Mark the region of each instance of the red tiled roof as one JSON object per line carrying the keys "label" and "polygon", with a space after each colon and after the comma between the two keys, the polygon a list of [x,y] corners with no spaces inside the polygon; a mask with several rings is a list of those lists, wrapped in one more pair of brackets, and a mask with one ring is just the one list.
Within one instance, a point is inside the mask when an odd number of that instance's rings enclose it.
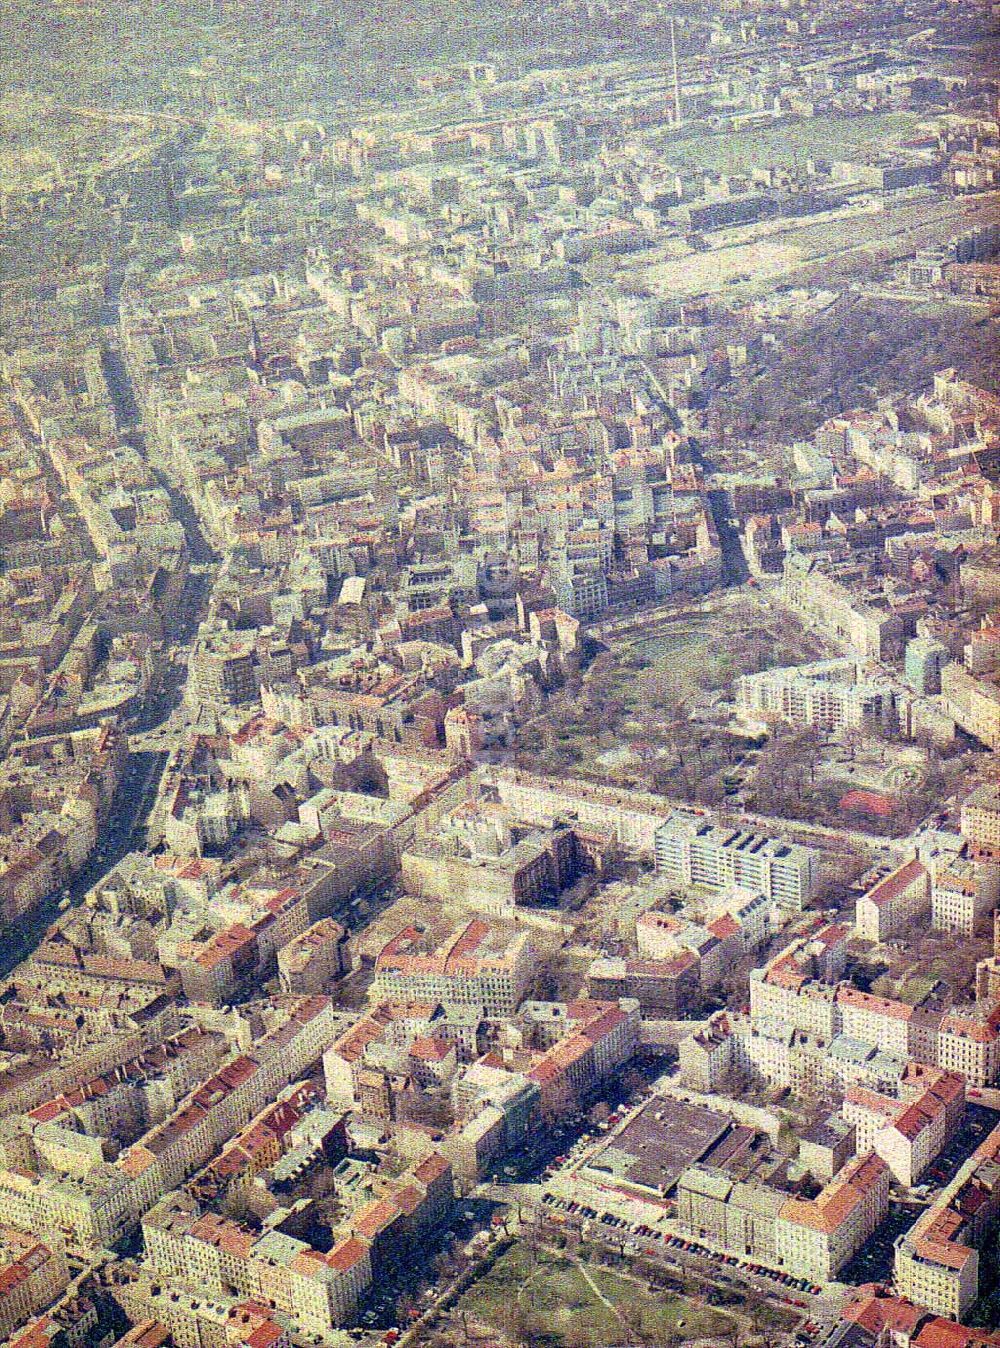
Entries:
{"label": "red tiled roof", "polygon": [[253,1330],[243,1341],[247,1348],[268,1348],[284,1336],[284,1331],[275,1321],[266,1321]]}
{"label": "red tiled roof", "polygon": [[878,906],[890,903],[922,879],[929,882],[928,872],[919,860],[913,859],[898,868],[875,885],[865,896]]}
{"label": "red tiled roof", "polygon": [[363,1259],[367,1251],[367,1246],[358,1238],[352,1236],[334,1247],[325,1257],[324,1262],[332,1269],[337,1272],[345,1272],[354,1267]]}
{"label": "red tiled roof", "polygon": [[988,1346],[1000,1345],[1000,1333],[979,1328],[957,1324],[956,1322],[940,1317],[935,1317],[922,1327],[912,1341],[919,1348],[978,1348]]}

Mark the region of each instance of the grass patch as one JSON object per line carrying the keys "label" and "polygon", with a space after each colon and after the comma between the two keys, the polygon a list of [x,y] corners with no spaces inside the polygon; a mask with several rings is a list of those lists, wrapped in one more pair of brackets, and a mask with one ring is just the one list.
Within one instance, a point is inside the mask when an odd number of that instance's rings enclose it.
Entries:
{"label": "grass patch", "polygon": [[803,162],[808,158],[848,158],[855,154],[863,155],[881,150],[887,145],[904,140],[911,136],[919,118],[909,113],[890,112],[834,117],[823,117],[798,121],[783,120],[776,125],[668,141],[663,147],[664,157],[671,163],[720,172],[744,172],[776,164],[790,165],[797,158]]}
{"label": "grass patch", "polygon": [[730,1316],[667,1292],[651,1297],[639,1284],[602,1268],[587,1266],[587,1275],[574,1260],[539,1250],[537,1257],[524,1244],[518,1243],[498,1259],[494,1266],[466,1292],[459,1305],[460,1311],[499,1330],[517,1334],[530,1333],[554,1347],[590,1343],[595,1348],[636,1341],[637,1329],[649,1343],[724,1335],[732,1323]]}
{"label": "grass patch", "polygon": [[720,1336],[726,1333],[732,1323],[730,1317],[714,1309],[666,1292],[658,1293],[656,1299],[643,1293],[635,1283],[606,1270],[593,1270],[591,1275],[604,1294],[621,1312],[623,1307],[637,1307],[645,1334],[657,1334],[667,1341],[675,1331],[684,1339]]}
{"label": "grass patch", "polygon": [[906,979],[900,988],[898,995],[900,1000],[912,1006],[917,1006],[928,996],[937,984],[938,979],[931,975],[916,975]]}

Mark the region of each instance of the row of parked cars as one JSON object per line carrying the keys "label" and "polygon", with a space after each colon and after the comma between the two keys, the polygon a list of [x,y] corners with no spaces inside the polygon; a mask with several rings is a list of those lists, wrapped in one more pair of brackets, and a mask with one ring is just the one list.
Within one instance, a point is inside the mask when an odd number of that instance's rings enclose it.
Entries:
{"label": "row of parked cars", "polygon": [[[816,1295],[821,1294],[822,1288],[808,1280],[732,1254],[720,1253],[689,1239],[655,1230],[645,1223],[633,1224],[610,1212],[600,1212],[585,1204],[545,1191],[542,1196],[542,1202],[551,1209],[562,1211],[572,1216],[594,1220],[611,1228],[626,1231],[636,1237],[657,1242],[664,1248],[693,1253],[771,1280],[789,1289]],[[781,1298],[785,1303],[804,1310],[809,1303],[790,1297]],[[655,1255],[655,1248],[647,1248],[642,1252]]]}
{"label": "row of parked cars", "polygon": [[[806,1278],[799,1278],[781,1270],[777,1270],[763,1264],[740,1258],[736,1255],[718,1253],[696,1242],[673,1235],[664,1238],[666,1244],[670,1247],[692,1252],[767,1278],[790,1289],[802,1291],[818,1296],[823,1289]],[[793,1300],[792,1305],[804,1308],[807,1303]]]}
{"label": "row of parked cars", "polygon": [[[551,1207],[583,1218],[596,1219],[600,1216],[595,1209],[574,1200],[569,1200],[547,1191],[542,1196],[542,1202]],[[611,1214],[605,1213],[600,1215],[602,1220]]]}

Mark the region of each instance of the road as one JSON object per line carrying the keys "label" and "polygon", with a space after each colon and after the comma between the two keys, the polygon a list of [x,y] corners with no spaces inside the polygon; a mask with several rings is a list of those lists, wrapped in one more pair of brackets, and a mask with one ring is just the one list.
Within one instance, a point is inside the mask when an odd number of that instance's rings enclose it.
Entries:
{"label": "road", "polygon": [[[54,893],[18,922],[16,932],[5,931],[0,956],[0,976],[5,976],[32,952],[65,905],[76,905],[131,851],[143,846],[142,832],[154,802],[169,753],[187,734],[187,716],[182,704],[187,672],[187,659],[167,661],[130,729],[130,759],[112,800],[105,825],[99,833],[97,847],[66,889]],[[192,562],[181,609],[173,625],[175,641],[186,651],[206,610],[219,563],[216,555],[204,537],[189,502],[172,484],[161,482],[172,501],[175,516],[183,525]],[[112,353],[105,356],[105,373],[120,426],[134,426],[136,403],[124,363]],[[62,496],[61,486],[40,441],[18,408],[14,408],[20,430],[41,456],[58,498]],[[113,286],[106,297],[108,325],[117,324],[118,286]],[[140,430],[126,429],[122,436],[145,456],[145,444]]]}
{"label": "road", "polygon": [[68,899],[70,905],[78,905],[90,889],[99,882],[134,848],[136,837],[151,807],[167,756],[163,753],[144,753],[132,757],[112,801],[106,826],[99,835],[98,845],[88,861],[65,890],[50,895],[30,913],[19,919],[16,928],[5,930],[0,949],[0,976],[6,977],[16,965],[31,954],[49,927],[58,917],[61,905]]}
{"label": "road", "polygon": [[738,531],[729,514],[729,505],[726,491],[714,490],[707,493],[708,500],[719,541],[723,559],[723,583],[727,585],[743,584],[749,577],[749,572]]}

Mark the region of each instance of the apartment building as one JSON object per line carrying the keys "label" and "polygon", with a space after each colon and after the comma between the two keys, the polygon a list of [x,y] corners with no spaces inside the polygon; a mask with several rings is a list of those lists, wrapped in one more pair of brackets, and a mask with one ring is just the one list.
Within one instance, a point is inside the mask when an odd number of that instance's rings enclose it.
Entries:
{"label": "apartment building", "polygon": [[648,910],[636,919],[636,942],[640,959],[652,961],[672,959],[681,955],[692,955],[696,961],[698,983],[706,990],[717,986],[732,962],[745,952],[738,922],[726,914],[705,925],[687,920],[682,911],[676,914]]}
{"label": "apartment building", "polygon": [[987,1003],[974,1008],[954,1009],[944,1015],[937,1037],[937,1065],[947,1070],[958,1072],[972,1085],[980,1086],[993,1085],[1000,1077],[1000,1006]]}
{"label": "apartment building", "polygon": [[944,711],[964,730],[992,750],[1000,749],[1000,687],[995,676],[976,676],[957,661],[944,666],[941,672],[941,700]]}
{"label": "apartment building", "polygon": [[475,919],[436,948],[428,951],[421,932],[409,926],[390,939],[375,958],[375,974],[367,994],[372,1002],[440,1002],[482,1007],[487,1018],[498,1019],[513,1014],[526,994],[537,960],[527,932],[505,936]]}
{"label": "apartment building", "polygon": [[901,655],[907,633],[904,619],[892,609],[883,594],[875,590],[863,596],[866,579],[862,569],[852,562],[834,563],[824,557],[792,552],[785,559],[782,585],[784,597],[804,618],[849,647],[858,659],[880,662],[894,659]]}
{"label": "apartment building", "polygon": [[608,581],[599,559],[589,555],[579,556],[565,553],[555,559],[553,583],[557,601],[561,609],[582,622],[588,622],[597,619],[607,608],[609,601]]}
{"label": "apartment building", "polygon": [[203,705],[219,709],[253,703],[259,698],[260,679],[252,641],[221,629],[205,626],[200,633],[190,667],[190,676],[184,698],[192,707]]}
{"label": "apartment building", "polygon": [[547,830],[515,827],[498,808],[481,809],[477,802],[464,802],[444,819],[436,832],[426,839],[416,838],[401,855],[401,879],[408,892],[425,897],[464,903],[478,913],[512,918],[518,905],[549,903],[575,878],[580,866],[580,849],[574,831],[566,827]]}
{"label": "apartment building", "polygon": [[1000,1218],[1000,1127],[992,1131],[933,1202],[918,1217],[911,1229],[895,1240],[894,1279],[898,1294],[938,1314],[961,1322],[980,1295],[980,1251]]}
{"label": "apartment building", "polygon": [[739,1179],[720,1168],[700,1163],[688,1167],[678,1180],[675,1197],[677,1224],[696,1239],[732,1253],[773,1266],[779,1261],[776,1238],[778,1217],[787,1197],[783,1192],[757,1179]]}
{"label": "apartment building", "polygon": [[789,1199],[781,1206],[776,1223],[776,1245],[779,1264],[795,1276],[805,1277],[822,1284],[831,1281],[882,1221],[888,1210],[890,1171],[884,1160],[873,1154],[860,1156],[843,1168],[815,1199]]}
{"label": "apartment building", "polygon": [[716,1091],[722,1084],[733,1066],[732,1033],[727,1013],[721,1011],[711,1018],[705,1028],[681,1039],[678,1048],[679,1071],[682,1080],[693,1088],[707,1093]]}
{"label": "apartment building", "polygon": [[557,1018],[562,1036],[527,1068],[525,1076],[539,1087],[542,1116],[556,1117],[567,1108],[579,1107],[608,1077],[631,1059],[638,1047],[641,1017],[639,1003],[627,997],[615,1003],[586,1000],[567,1003]]}
{"label": "apartment building", "polygon": [[876,884],[855,902],[855,928],[860,937],[878,943],[888,940],[906,927],[908,923],[925,914],[931,905],[931,878],[928,869],[918,859],[912,859],[899,867]]}
{"label": "apartment building", "polygon": [[298,996],[322,994],[336,981],[343,977],[350,970],[350,955],[347,929],[331,918],[322,918],[279,949],[277,955],[279,981],[283,992]]}
{"label": "apartment building", "polygon": [[855,1129],[856,1148],[859,1153],[873,1151],[885,1161],[897,1182],[909,1187],[915,1184],[940,1151],[961,1121],[965,1097],[965,1081],[959,1076],[912,1063],[894,1096],[859,1086],[848,1087],[842,1107],[843,1118]]}
{"label": "apartment building", "polygon": [[[253,1054],[237,1056],[183,1098],[177,1108],[110,1163],[98,1160],[82,1173],[68,1174],[48,1166],[34,1137],[4,1146],[0,1158],[0,1199],[13,1222],[28,1229],[58,1235],[74,1248],[106,1247],[120,1240],[165,1189],[176,1187],[229,1138],[252,1119],[276,1093],[317,1060],[334,1033],[337,1019],[328,998],[302,998],[289,1009],[286,1019],[255,1042]],[[99,1158],[101,1140],[83,1138],[97,1145]]]}
{"label": "apartment building", "polygon": [[829,1182],[849,1161],[857,1152],[865,1150],[855,1145],[855,1128],[838,1114],[831,1114],[812,1125],[799,1135],[798,1161],[814,1179]]}
{"label": "apartment building", "polygon": [[950,931],[966,936],[977,935],[986,924],[987,918],[1000,902],[1000,863],[986,863],[967,856],[959,856],[935,866],[931,894],[931,926],[936,929]]}
{"label": "apartment building", "polygon": [[87,1136],[123,1140],[162,1121],[185,1095],[220,1067],[229,1047],[223,1035],[191,1026],[116,1068],[77,1083],[37,1104],[26,1115],[30,1126],[64,1121],[71,1128],[79,1127]]}
{"label": "apartment building", "polygon": [[976,973],[976,1001],[990,1003],[1000,1000],[1000,909],[993,914],[993,952],[992,956],[978,963]]}
{"label": "apartment building", "polygon": [[716,824],[704,813],[676,809],[655,831],[655,859],[657,871],[675,884],[718,890],[736,886],[757,891],[782,907],[796,911],[803,909],[818,890],[820,875],[820,853],[811,848]]}
{"label": "apartment building", "polygon": [[963,802],[961,813],[961,831],[969,846],[970,854],[985,862],[1000,862],[1000,782],[991,782],[980,785]]}
{"label": "apartment building", "polygon": [[34,1236],[11,1226],[0,1225],[0,1341],[6,1340],[9,1335],[39,1310],[48,1306],[62,1294],[69,1282],[69,1270],[65,1254],[59,1242],[43,1243]]}
{"label": "apartment building", "polygon": [[645,1015],[677,1017],[697,1003],[701,984],[699,974],[700,961],[692,951],[685,950],[662,959],[611,957],[597,959],[589,965],[586,980],[587,995],[596,1000],[617,1000],[622,997],[636,998]]}
{"label": "apartment building", "polygon": [[678,1224],[695,1237],[721,1249],[823,1284],[830,1281],[876,1228],[888,1211],[889,1169],[877,1155],[867,1154],[847,1163],[813,1200],[791,1197],[784,1190],[757,1178],[744,1178],[703,1162],[688,1167],[678,1180],[676,1195]]}
{"label": "apartment building", "polygon": [[863,678],[855,660],[830,660],[784,669],[777,669],[743,676],[737,681],[736,702],[740,714],[745,718],[762,721],[780,720],[795,726],[813,727],[827,734],[837,734],[849,729],[892,726],[895,716],[895,696],[888,682]]}
{"label": "apartment building", "polygon": [[753,1022],[772,1022],[828,1043],[839,1032],[840,1024],[836,988],[813,977],[804,969],[792,950],[781,953],[762,968],[750,972],[750,1014]]}
{"label": "apartment building", "polygon": [[298,1332],[328,1336],[333,1330],[355,1318],[360,1303],[371,1285],[372,1270],[369,1243],[350,1233],[343,1236],[325,1253],[277,1229],[254,1231],[229,1218],[201,1210],[200,1205],[186,1194],[175,1193],[160,1201],[143,1219],[143,1237],[147,1258],[160,1276],[192,1282],[209,1295],[231,1293],[264,1298],[293,1319]]}
{"label": "apartment building", "polygon": [[905,1003],[863,992],[847,983],[837,989],[836,998],[841,1030],[844,1035],[867,1044],[874,1044],[900,1058],[907,1059],[910,1051],[910,1034],[909,1025],[914,1008]]}
{"label": "apartment building", "polygon": [[445,1007],[433,1002],[383,1002],[342,1031],[322,1054],[327,1097],[331,1105],[383,1119],[395,1118],[398,1102],[411,1093],[413,1084],[425,1076],[436,1078],[432,1084],[444,1084],[460,1064],[467,1064],[481,1053],[480,1033],[485,1027],[480,1007],[452,1003]]}
{"label": "apartment building", "polygon": [[670,813],[663,798],[647,793],[533,774],[509,768],[491,770],[484,780],[495,787],[501,803],[516,817],[535,824],[551,827],[561,823],[603,836],[611,835],[622,849],[647,857],[654,855],[656,830]]}

